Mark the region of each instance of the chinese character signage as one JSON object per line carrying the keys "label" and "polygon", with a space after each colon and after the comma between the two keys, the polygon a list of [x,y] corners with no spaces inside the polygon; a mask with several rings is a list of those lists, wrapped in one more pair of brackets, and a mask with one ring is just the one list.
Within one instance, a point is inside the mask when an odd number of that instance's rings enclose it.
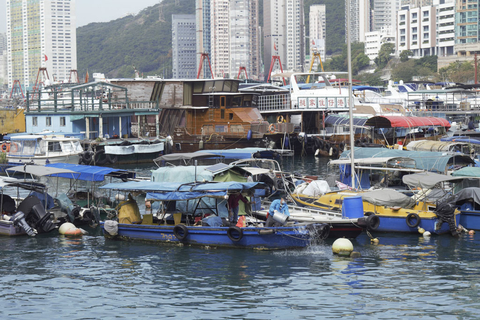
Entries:
{"label": "chinese character signage", "polygon": [[308,108],[311,109],[316,109],[317,107],[317,99],[315,98],[308,98]]}
{"label": "chinese character signage", "polygon": [[298,104],[299,108],[306,108],[307,106],[307,98],[299,98],[298,100]]}

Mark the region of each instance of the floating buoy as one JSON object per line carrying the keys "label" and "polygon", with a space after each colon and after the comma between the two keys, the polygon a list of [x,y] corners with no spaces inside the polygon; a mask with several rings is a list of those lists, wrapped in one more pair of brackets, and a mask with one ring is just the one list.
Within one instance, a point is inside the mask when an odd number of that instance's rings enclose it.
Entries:
{"label": "floating buoy", "polygon": [[350,256],[350,255],[353,251],[353,245],[350,240],[349,240],[345,238],[340,238],[335,240],[332,246],[332,250],[334,254],[337,254],[343,256]]}
{"label": "floating buoy", "polygon": [[75,226],[74,224],[67,222],[63,224],[62,224],[59,229],[59,233],[66,236],[74,236],[76,237],[81,236],[83,235],[83,231]]}
{"label": "floating buoy", "polygon": [[431,235],[432,234],[428,231],[426,231],[423,233],[423,237],[430,237]]}
{"label": "floating buoy", "polygon": [[475,231],[473,230],[469,230],[468,233],[470,235],[474,235],[475,233]]}
{"label": "floating buoy", "polygon": [[418,227],[418,231],[420,234],[424,234],[425,233],[425,229],[424,229],[420,227]]}
{"label": "floating buoy", "polygon": [[83,233],[81,229],[76,228],[74,229],[70,229],[66,231],[65,231],[64,235],[66,236],[77,237],[83,236]]}
{"label": "floating buoy", "polygon": [[71,229],[76,229],[76,227],[73,223],[67,222],[65,223],[63,223],[59,228],[59,233],[63,235],[67,231]]}
{"label": "floating buoy", "polygon": [[377,238],[372,238],[371,241],[372,244],[378,244],[379,243],[379,239]]}

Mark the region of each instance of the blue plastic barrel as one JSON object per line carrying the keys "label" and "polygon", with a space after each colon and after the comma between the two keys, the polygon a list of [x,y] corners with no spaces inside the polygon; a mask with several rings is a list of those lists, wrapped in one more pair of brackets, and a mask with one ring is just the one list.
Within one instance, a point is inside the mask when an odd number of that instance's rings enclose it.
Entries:
{"label": "blue plastic barrel", "polygon": [[353,196],[351,197],[347,197],[343,198],[342,211],[342,215],[344,218],[348,218],[352,219],[359,218],[363,217],[364,215],[363,201],[361,196]]}

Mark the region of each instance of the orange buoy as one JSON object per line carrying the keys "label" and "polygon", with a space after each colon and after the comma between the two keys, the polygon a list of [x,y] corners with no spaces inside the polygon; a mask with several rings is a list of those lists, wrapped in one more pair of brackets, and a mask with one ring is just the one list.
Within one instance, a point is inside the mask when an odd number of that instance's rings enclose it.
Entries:
{"label": "orange buoy", "polygon": [[64,235],[67,236],[75,237],[79,237],[83,235],[83,233],[80,229],[76,228],[71,228],[73,229],[69,229],[64,232]]}

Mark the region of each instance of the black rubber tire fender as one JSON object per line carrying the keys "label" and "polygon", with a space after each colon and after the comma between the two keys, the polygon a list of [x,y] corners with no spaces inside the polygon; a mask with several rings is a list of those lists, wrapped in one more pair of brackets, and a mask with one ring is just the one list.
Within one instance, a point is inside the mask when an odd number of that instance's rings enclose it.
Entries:
{"label": "black rubber tire fender", "polygon": [[320,139],[318,139],[318,149],[323,150],[324,144],[324,140]]}
{"label": "black rubber tire fender", "polygon": [[106,158],[108,163],[113,164],[115,164],[118,160],[118,155],[112,154],[106,154]]}
{"label": "black rubber tire fender", "polygon": [[234,227],[229,227],[229,229],[227,231],[227,235],[230,240],[236,242],[240,241],[243,237],[243,233],[242,229],[236,226],[232,226]]}
{"label": "black rubber tire fender", "polygon": [[88,165],[89,164],[92,162],[92,153],[89,151],[85,151],[82,156],[83,162]]}
{"label": "black rubber tire fender", "polygon": [[[421,221],[421,219],[418,214],[414,213],[409,213],[406,218],[406,224],[411,228],[413,228],[418,227]],[[415,220],[415,223],[411,222],[414,220]]]}
{"label": "black rubber tire fender", "polygon": [[188,235],[188,229],[185,225],[179,224],[173,228],[173,232],[176,238],[181,241],[185,240]]}
{"label": "black rubber tire fender", "polygon": [[372,214],[368,216],[366,220],[367,228],[368,230],[373,231],[377,230],[380,224],[380,219],[377,215],[373,214]]}
{"label": "black rubber tire fender", "polygon": [[95,163],[93,164],[98,165],[103,165],[107,162],[107,158],[103,149],[96,151],[94,157]]}

